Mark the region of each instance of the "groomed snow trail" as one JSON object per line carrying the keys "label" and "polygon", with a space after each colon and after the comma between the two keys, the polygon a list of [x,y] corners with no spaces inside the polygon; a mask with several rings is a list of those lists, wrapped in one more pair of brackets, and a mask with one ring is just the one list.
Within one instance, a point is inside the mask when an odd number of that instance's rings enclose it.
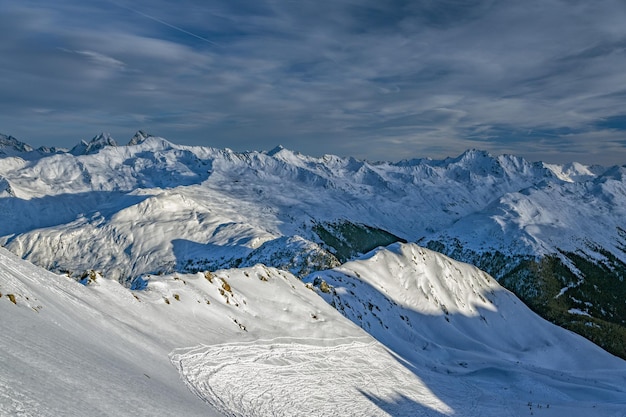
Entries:
{"label": "groomed snow trail", "polygon": [[188,387],[205,401],[228,417],[309,416],[313,417],[332,416],[436,416],[453,414],[453,410],[435,396],[418,377],[399,362],[378,343],[354,341],[336,346],[323,346],[293,342],[215,345],[175,350],[170,357]]}

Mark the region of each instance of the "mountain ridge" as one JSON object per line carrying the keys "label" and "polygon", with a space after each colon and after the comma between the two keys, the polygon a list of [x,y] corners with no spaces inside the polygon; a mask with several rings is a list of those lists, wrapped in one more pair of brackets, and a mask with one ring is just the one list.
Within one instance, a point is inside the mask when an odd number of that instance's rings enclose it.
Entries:
{"label": "mountain ridge", "polygon": [[[144,288],[133,291],[95,272],[80,282],[41,269],[0,248],[0,313],[11,320],[0,320],[0,351],[5,361],[0,361],[0,414],[81,416],[94,413],[123,416],[190,415],[257,417],[272,415],[350,416],[429,415],[497,416],[541,413],[546,416],[614,416],[626,405],[626,363],[582,338],[540,319],[494,280],[476,268],[412,244],[392,244],[330,270],[315,272],[302,281],[287,272],[259,264],[251,267],[190,274],[147,275]],[[48,375],[34,384],[31,375]]]}
{"label": "mountain ridge", "polygon": [[[610,345],[595,337],[595,341],[626,358],[625,313],[619,303],[626,295],[618,282],[626,263],[626,237],[621,219],[626,218],[626,185],[623,167],[590,167],[579,164],[561,165],[533,163],[512,155],[494,156],[485,151],[469,150],[455,158],[441,160],[423,159],[395,162],[371,162],[328,155],[315,158],[279,147],[267,152],[235,152],[231,150],[179,145],[139,131],[127,146],[112,146],[110,136],[100,135],[93,139],[99,145],[87,154],[58,153],[34,157],[2,156],[0,212],[5,216],[0,225],[0,243],[18,255],[46,268],[78,277],[93,269],[128,285],[144,274],[233,267],[254,258],[272,264],[272,254],[283,253],[279,266],[304,271],[294,248],[313,248],[320,265],[331,265],[333,257],[347,260],[381,244],[390,244],[388,238],[416,242],[485,269],[546,317],[584,333],[586,328],[618,326]],[[540,311],[545,299],[558,299],[547,311]],[[568,312],[583,311],[595,320]],[[288,239],[297,236],[303,240],[298,244]]]}

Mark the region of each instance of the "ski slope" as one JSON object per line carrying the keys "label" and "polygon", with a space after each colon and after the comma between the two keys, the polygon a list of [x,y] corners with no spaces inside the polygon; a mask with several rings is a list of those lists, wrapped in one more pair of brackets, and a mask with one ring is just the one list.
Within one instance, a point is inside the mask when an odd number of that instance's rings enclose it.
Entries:
{"label": "ski slope", "polygon": [[229,344],[214,346],[203,346],[174,354],[172,359],[190,387],[209,403],[228,416],[248,417],[305,415],[310,416],[355,416],[359,415],[376,416],[416,416],[428,410],[441,414],[450,414],[454,411],[436,396],[423,381],[394,357],[380,343],[360,341],[320,347],[315,340],[293,341],[274,340],[257,342],[253,344]]}

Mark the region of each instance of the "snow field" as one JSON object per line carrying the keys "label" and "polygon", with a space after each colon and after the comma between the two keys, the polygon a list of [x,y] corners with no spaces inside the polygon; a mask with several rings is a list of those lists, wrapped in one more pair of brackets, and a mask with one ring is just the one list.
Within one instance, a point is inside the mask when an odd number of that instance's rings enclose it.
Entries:
{"label": "snow field", "polygon": [[[230,271],[218,271],[208,279],[202,274],[156,276],[148,278],[146,290],[130,291],[117,282],[100,277],[86,287],[67,277],[53,274],[20,259],[0,248],[0,400],[0,416],[54,417],[59,416],[221,416],[220,412],[198,398],[183,382],[167,356],[176,348],[201,344],[251,341],[264,337],[367,338],[361,330],[345,319],[291,274],[262,266]],[[15,304],[9,299],[9,294],[15,297]]]}
{"label": "snow field", "polygon": [[303,416],[320,417],[327,416],[412,416],[429,415],[428,409],[442,414],[451,415],[453,410],[435,396],[422,381],[394,358],[378,343],[355,342],[333,346],[316,346],[314,339],[306,343],[264,343],[240,345],[232,344],[199,347],[175,351],[170,358],[192,391],[228,417]]}
{"label": "snow field", "polygon": [[[100,277],[87,287],[39,268],[0,249],[0,416],[180,416],[370,416],[477,416],[624,417],[626,408],[626,364],[579,337],[543,321],[483,272],[412,244],[394,244],[330,271],[314,273],[328,282],[332,292],[323,296],[339,308],[343,316],[292,274],[262,265],[206,273],[146,276],[146,289],[132,292],[117,282]],[[15,295],[15,305],[7,296]]]}

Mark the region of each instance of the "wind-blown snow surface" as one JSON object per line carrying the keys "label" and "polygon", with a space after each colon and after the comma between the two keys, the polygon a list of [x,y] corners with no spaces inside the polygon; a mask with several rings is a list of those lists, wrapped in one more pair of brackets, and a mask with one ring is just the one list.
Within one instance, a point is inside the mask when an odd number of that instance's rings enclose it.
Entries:
{"label": "wind-blown snow surface", "polygon": [[131,291],[114,281],[94,276],[88,287],[33,266],[0,249],[0,353],[0,415],[51,416],[119,415],[326,416],[493,416],[514,415],[623,416],[626,404],[626,364],[584,339],[541,320],[491,278],[476,269],[414,245],[398,244],[332,270],[313,274],[308,280],[331,284],[330,294],[323,294],[347,316],[375,336],[377,341],[344,317],[292,274],[263,266],[204,274],[152,276],[143,291]]}

